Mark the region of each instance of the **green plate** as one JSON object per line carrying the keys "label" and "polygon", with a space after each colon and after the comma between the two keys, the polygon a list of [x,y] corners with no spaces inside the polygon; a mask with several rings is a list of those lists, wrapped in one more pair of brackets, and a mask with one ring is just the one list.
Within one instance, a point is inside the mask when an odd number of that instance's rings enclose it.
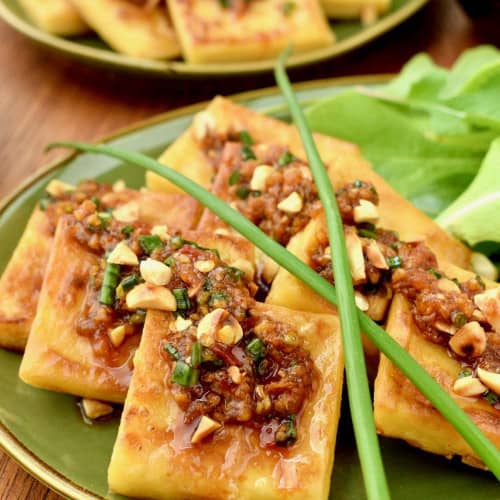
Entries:
{"label": "green plate", "polygon": [[[172,77],[240,74],[265,72],[273,69],[274,60],[236,63],[192,64],[180,61],[163,61],[134,58],[116,53],[95,36],[83,36],[71,38],[61,38],[42,31],[31,23],[16,0],[0,0],[0,16],[13,27],[25,35],[39,43],[73,57],[101,65],[124,69],[135,72],[155,74]],[[392,6],[388,12],[372,25],[364,27],[357,21],[342,21],[330,22],[338,41],[327,47],[291,57],[288,63],[289,68],[317,62],[343,54],[366,43],[394,27],[409,17],[425,4],[429,0],[392,0]]]}
{"label": "green plate", "polygon": [[[74,397],[31,388],[20,381],[17,376],[21,357],[0,349],[0,445],[33,475],[58,492],[68,497],[77,499],[100,498],[117,498],[107,492],[106,471],[118,425],[117,421],[91,426],[82,422]],[[492,475],[422,452],[396,440],[381,439],[384,459],[394,499],[421,500],[465,499],[469,500],[500,499],[500,489]],[[139,187],[144,183],[143,171],[115,160],[89,154],[81,154],[45,168],[29,180],[0,206],[0,271],[5,267],[32,209],[42,194],[44,185],[55,175],[68,183],[91,177],[110,182],[122,177],[130,186]],[[156,156],[188,126],[194,113],[206,105],[200,104],[159,116],[108,139],[109,143],[125,149],[139,151]],[[345,403],[339,433],[331,492],[335,500],[364,499],[363,483],[347,407]],[[300,85],[295,88],[302,103],[331,94],[354,85],[365,84],[375,85],[385,77],[368,77],[364,78],[327,80]],[[286,109],[277,88],[238,95],[234,98],[252,108],[287,119]]]}

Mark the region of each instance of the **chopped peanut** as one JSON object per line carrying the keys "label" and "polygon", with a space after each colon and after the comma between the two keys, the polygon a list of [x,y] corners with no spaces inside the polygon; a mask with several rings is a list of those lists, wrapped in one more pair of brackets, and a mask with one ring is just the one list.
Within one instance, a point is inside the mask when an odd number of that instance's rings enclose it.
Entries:
{"label": "chopped peanut", "polygon": [[208,273],[214,269],[215,267],[215,262],[212,260],[201,260],[195,262],[194,267],[199,271],[204,273]]}
{"label": "chopped peanut", "polygon": [[193,435],[191,439],[191,443],[195,444],[201,441],[206,437],[218,430],[221,426],[221,424],[210,418],[205,416],[202,416],[197,428]]}
{"label": "chopped peanut", "polygon": [[478,368],[477,371],[478,376],[482,383],[495,393],[500,395],[500,373],[490,372],[481,368]]}
{"label": "chopped peanut", "polygon": [[68,192],[75,191],[75,186],[64,182],[57,179],[52,179],[46,188],[46,192],[52,196],[52,197],[57,198],[63,195]]}
{"label": "chopped peanut", "polygon": [[137,221],[139,217],[139,206],[136,201],[132,201],[119,207],[114,210],[112,214],[115,219],[120,222],[125,223],[129,223]]}
{"label": "chopped peanut", "polygon": [[124,241],[120,241],[115,247],[109,255],[106,262],[113,264],[132,266],[138,266],[139,262],[137,255],[133,251]]}
{"label": "chopped peanut", "polygon": [[85,414],[88,418],[93,420],[112,413],[114,408],[111,405],[97,400],[84,398],[82,401],[82,407]]}
{"label": "chopped peanut", "polygon": [[148,258],[140,263],[140,272],[143,279],[148,283],[159,286],[163,286],[169,283],[172,275],[172,270],[165,264],[159,261],[149,258]]}
{"label": "chopped peanut", "polygon": [[301,211],[303,207],[303,201],[301,196],[295,191],[288,196],[280,202],[277,206],[278,209],[288,213],[297,213]]}
{"label": "chopped peanut", "polygon": [[140,308],[145,309],[153,309],[169,311],[175,311],[177,308],[177,303],[175,297],[169,289],[158,286],[153,286],[146,284],[140,284],[133,288],[127,295],[126,302],[128,309],[136,309]]}
{"label": "chopped peanut", "polygon": [[115,347],[119,347],[122,343],[125,338],[126,334],[126,329],[124,325],[121,325],[114,328],[108,332],[108,335],[112,343]]}
{"label": "chopped peanut", "polygon": [[478,357],[485,351],[487,341],[485,332],[478,322],[473,321],[466,324],[456,332],[449,342],[450,347],[453,351],[461,356],[467,356]]}
{"label": "chopped peanut", "polygon": [[467,377],[460,378],[456,380],[453,386],[453,391],[457,394],[462,396],[469,397],[478,396],[482,394],[487,390],[480,380],[471,376],[465,376]]}
{"label": "chopped peanut", "polygon": [[377,223],[379,219],[379,215],[378,208],[371,202],[367,200],[361,199],[358,206],[354,207],[353,212],[353,216],[354,220],[357,224],[362,223]]}
{"label": "chopped peanut", "polygon": [[272,166],[266,165],[260,165],[255,168],[253,173],[252,178],[250,182],[250,190],[256,190],[261,191],[265,189],[266,183],[267,178],[271,175],[274,170]]}

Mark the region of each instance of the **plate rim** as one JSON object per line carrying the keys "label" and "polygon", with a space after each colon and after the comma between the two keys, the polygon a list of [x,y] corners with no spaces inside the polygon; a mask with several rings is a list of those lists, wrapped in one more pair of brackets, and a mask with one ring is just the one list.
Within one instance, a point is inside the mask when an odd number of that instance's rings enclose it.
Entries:
{"label": "plate rim", "polygon": [[[24,470],[48,488],[65,497],[72,500],[104,500],[104,498],[91,492],[63,475],[36,455],[13,434],[4,423],[0,421],[0,448]],[[105,143],[151,126],[195,113],[204,109],[212,100],[206,100],[161,113],[119,129],[102,137],[95,139],[93,143]],[[0,199],[0,216],[20,196],[35,183],[53,171],[64,166],[84,152],[72,152],[63,157],[43,165],[32,173]],[[293,88],[297,91],[314,89],[329,86],[346,86],[371,83],[371,84],[384,83],[396,75],[393,74],[375,74],[371,75],[356,75],[313,80],[294,84]],[[280,93],[278,86],[271,86],[264,88],[238,93],[226,96],[236,102],[243,102]]]}
{"label": "plate rim", "polygon": [[[233,63],[193,64],[181,61],[169,61],[137,58],[102,49],[86,46],[72,40],[47,33],[39,28],[18,16],[6,5],[6,0],[0,0],[0,16],[7,24],[33,41],[69,56],[102,65],[107,65],[124,70],[158,75],[173,78],[195,77],[229,75],[257,74],[271,71],[275,64],[275,60],[252,61],[240,63]],[[388,14],[372,25],[342,41],[333,43],[327,47],[301,54],[291,56],[287,63],[288,69],[316,63],[345,54],[371,41],[392,29],[410,17],[423,7],[430,0],[406,0],[406,3],[394,12]]]}

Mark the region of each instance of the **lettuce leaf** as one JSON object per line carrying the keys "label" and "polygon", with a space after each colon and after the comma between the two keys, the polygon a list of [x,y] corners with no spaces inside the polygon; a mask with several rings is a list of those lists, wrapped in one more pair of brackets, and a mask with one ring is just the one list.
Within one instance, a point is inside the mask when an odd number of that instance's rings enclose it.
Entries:
{"label": "lettuce leaf", "polygon": [[457,237],[472,245],[485,241],[500,241],[500,138],[497,138],[492,144],[475,178],[468,188],[436,219],[438,223]]}
{"label": "lettuce leaf", "polygon": [[[488,240],[500,242],[500,219],[493,210],[498,210],[494,180],[494,163],[498,158],[496,138],[500,136],[500,51],[493,46],[481,46],[464,52],[450,70],[437,66],[427,54],[420,54],[411,59],[396,78],[386,85],[347,91],[314,103],[305,111],[311,129],[357,143],[378,172],[397,190],[430,216],[438,217],[438,221],[470,244]],[[482,217],[496,218],[499,222],[490,224],[479,223]],[[500,179],[500,162],[496,168]],[[474,180],[480,169],[481,176]]]}

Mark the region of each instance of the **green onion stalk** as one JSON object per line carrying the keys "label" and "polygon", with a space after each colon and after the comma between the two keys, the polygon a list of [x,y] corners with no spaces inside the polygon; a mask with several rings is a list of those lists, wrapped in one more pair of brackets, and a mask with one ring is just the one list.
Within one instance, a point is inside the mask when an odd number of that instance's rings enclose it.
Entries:
{"label": "green onion stalk", "polygon": [[[269,237],[237,211],[195,182],[171,168],[161,164],[154,159],[140,153],[122,150],[112,146],[91,144],[79,142],[60,142],[52,144],[49,148],[64,147],[112,157],[156,173],[163,177],[196,199],[250,241],[281,266],[307,285],[315,292],[337,307],[338,303],[335,287],[283,247]],[[377,324],[357,309],[358,318],[361,329],[365,334],[390,361],[408,378],[458,432],[493,473],[500,481],[500,452],[472,421],[443,388],[409,354]]]}
{"label": "green onion stalk", "polygon": [[362,343],[358,314],[354,298],[354,291],[345,241],[342,221],[333,188],[301,109],[293,92],[284,67],[289,49],[279,59],[275,72],[276,80],[288,104],[302,140],[307,156],[312,174],[325,212],[330,245],[334,256],[333,269],[336,287],[344,353],[345,370],[349,401],[355,437],[363,475],[367,498],[381,500],[390,498],[373,416],[372,405]]}

